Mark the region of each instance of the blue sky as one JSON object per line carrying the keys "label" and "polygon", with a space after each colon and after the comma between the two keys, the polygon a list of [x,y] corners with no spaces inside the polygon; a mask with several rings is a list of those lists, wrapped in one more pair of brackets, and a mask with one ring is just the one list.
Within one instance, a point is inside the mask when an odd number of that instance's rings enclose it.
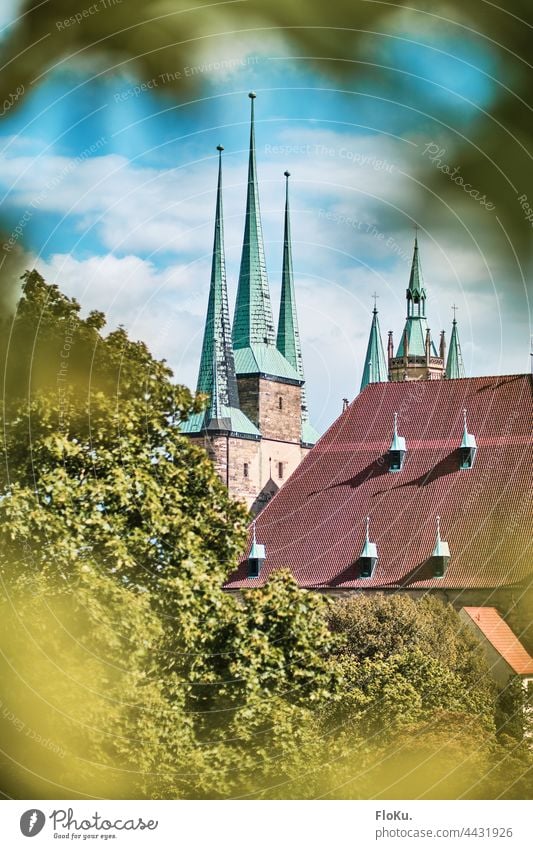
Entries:
{"label": "blue sky", "polygon": [[453,168],[454,146],[493,98],[499,69],[479,43],[420,32],[416,39],[399,23],[393,38],[368,39],[357,59],[374,62],[371,73],[355,62],[340,80],[331,76],[329,64],[293,58],[286,43],[250,41],[181,68],[169,68],[169,73],[193,74],[199,84],[195,95],[180,103],[161,77],[143,81],[130,74],[101,74],[97,68],[62,66],[3,119],[0,188],[4,216],[14,228],[28,210],[33,211],[25,227],[25,247],[45,277],[79,299],[85,309],[104,309],[111,328],[121,323],[172,365],[177,380],[195,386],[208,289],[216,177],[216,144],[224,144],[224,208],[230,301],[234,302],[244,222],[250,89],[257,90],[257,152],[267,263],[275,310],[279,299],[284,188],[283,170],[290,169],[294,266],[310,406],[314,424],[322,431],[340,412],[343,397],[353,398],[359,388],[375,290],[383,335],[391,328],[398,343],[402,328],[415,222],[419,224],[422,264],[430,296],[428,310],[433,333],[451,329],[451,304],[456,302],[466,366],[469,374],[518,372],[527,369],[528,324],[526,295],[508,298],[492,248],[503,236],[498,221],[458,188],[455,205],[433,195],[426,178],[432,167],[423,151],[429,143],[439,143]]}

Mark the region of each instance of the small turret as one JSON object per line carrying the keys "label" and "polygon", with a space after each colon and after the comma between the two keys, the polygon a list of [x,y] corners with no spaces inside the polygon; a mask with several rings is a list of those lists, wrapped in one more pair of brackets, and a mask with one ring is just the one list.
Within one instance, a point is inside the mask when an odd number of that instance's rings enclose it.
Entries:
{"label": "small turret", "polygon": [[443,329],[440,336],[439,353],[440,358],[444,361],[446,356],[446,345],[445,332]]}
{"label": "small turret", "polygon": [[394,354],[393,331],[388,331],[388,342],[387,351],[389,363],[392,358],[393,358]]}
{"label": "small turret", "polygon": [[448,543],[440,538],[440,516],[436,516],[437,529],[436,536],[436,542],[431,556],[434,577],[439,578],[443,578],[450,559],[450,552]]}
{"label": "small turret", "polygon": [[454,306],[454,317],[452,325],[448,357],[446,365],[446,378],[450,379],[465,378],[465,371],[459,338],[457,322],[455,315],[455,310],[458,308]]}
{"label": "small turret", "polygon": [[477,443],[474,435],[469,433],[467,427],[467,410],[463,409],[464,425],[463,436],[460,448],[460,455],[461,459],[460,466],[461,470],[471,469],[473,466],[477,450]]}
{"label": "small turret", "polygon": [[262,568],[266,559],[266,549],[264,545],[257,542],[256,535],[256,524],[254,520],[252,525],[253,531],[253,538],[248,560],[248,576],[251,578],[259,577]]}
{"label": "small turret", "polygon": [[386,382],[388,378],[388,371],[386,365],[378,317],[378,311],[376,305],[376,296],[374,296],[374,307],[369,340],[366,353],[360,390],[361,391],[370,383]]}
{"label": "small turret", "polygon": [[369,530],[370,517],[366,516],[366,535],[365,542],[358,561],[359,569],[359,576],[362,578],[371,578],[378,559],[377,544],[370,541]]}
{"label": "small turret", "polygon": [[425,351],[426,363],[429,367],[431,355],[431,336],[430,329],[428,328],[426,329],[425,344]]}
{"label": "small turret", "polygon": [[398,417],[398,413],[394,412],[394,432],[392,441],[389,450],[389,471],[394,472],[398,472],[402,469],[406,452],[406,441],[404,437],[398,435],[397,423]]}

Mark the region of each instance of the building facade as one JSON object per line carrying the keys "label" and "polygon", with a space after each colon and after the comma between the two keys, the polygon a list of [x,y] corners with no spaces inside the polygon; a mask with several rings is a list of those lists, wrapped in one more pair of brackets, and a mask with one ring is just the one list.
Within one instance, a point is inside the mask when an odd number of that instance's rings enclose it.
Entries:
{"label": "building facade", "polygon": [[192,416],[181,428],[182,432],[204,447],[231,494],[245,502],[253,514],[257,514],[288,479],[319,437],[310,424],[305,391],[305,379],[297,316],[292,259],[288,181],[289,173],[285,171],[286,187],[281,301],[277,334],[274,325],[263,243],[256,161],[254,107],[255,95],[252,91],[247,195],[245,227],[233,326],[230,325],[224,248],[222,194],[222,146],[218,147],[219,161],[214,243],[209,298],[197,387],[197,391],[210,396],[206,412]]}

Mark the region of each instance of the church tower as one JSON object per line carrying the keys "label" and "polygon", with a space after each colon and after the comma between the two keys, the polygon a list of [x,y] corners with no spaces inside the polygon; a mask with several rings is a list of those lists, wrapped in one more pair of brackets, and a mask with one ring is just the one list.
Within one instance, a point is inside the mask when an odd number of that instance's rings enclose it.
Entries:
{"label": "church tower", "polygon": [[415,237],[414,251],[408,288],[406,289],[407,313],[405,326],[396,355],[392,356],[391,347],[389,343],[389,380],[394,381],[429,379],[442,379],[445,375],[444,358],[443,354],[444,340],[442,335],[440,348],[438,352],[432,339],[426,316],[426,301],[427,295],[422,276],[417,237]]}
{"label": "church tower", "polygon": [[[300,371],[298,364],[294,333],[296,326],[284,323],[281,333],[285,350],[295,349],[292,364],[277,347],[264,253],[256,163],[254,106],[256,95],[250,92],[251,116],[245,228],[233,328],[233,340],[238,387],[241,409],[261,433],[261,451],[257,501],[252,507],[253,512],[259,511],[298,466],[307,449],[302,448],[302,387],[304,382],[300,351]],[[290,312],[291,307],[289,291],[292,285],[292,266],[290,280],[285,289],[285,303]],[[286,231],[286,241],[289,249],[288,235]],[[282,300],[282,313],[286,315]],[[292,290],[292,306],[295,294]]]}
{"label": "church tower", "polygon": [[280,326],[276,337],[266,269],[259,202],[255,147],[254,95],[253,91],[249,96],[251,101],[251,118],[245,227],[233,327],[233,333],[230,326],[224,248],[222,201],[222,147],[218,146],[219,160],[213,253],[209,297],[197,389],[209,398],[207,410],[192,416],[181,427],[181,432],[204,446],[231,494],[245,501],[253,514],[257,514],[295,470],[318,436],[310,424],[304,387],[304,373],[296,310],[291,248],[288,191],[286,186],[284,245]]}

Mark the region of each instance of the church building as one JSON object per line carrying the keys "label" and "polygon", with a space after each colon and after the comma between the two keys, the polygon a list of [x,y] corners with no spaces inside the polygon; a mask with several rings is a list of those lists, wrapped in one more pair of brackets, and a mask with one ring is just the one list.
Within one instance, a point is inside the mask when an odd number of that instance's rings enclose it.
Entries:
{"label": "church building", "polygon": [[289,200],[289,173],[285,172],[285,210],[281,299],[277,334],[274,325],[265,258],[259,200],[256,160],[254,114],[255,93],[250,92],[251,117],[245,226],[233,328],[230,323],[224,247],[222,195],[222,145],[217,148],[219,154],[215,228],[209,298],[197,387],[197,391],[210,396],[206,412],[192,416],[180,430],[204,447],[231,494],[244,501],[256,515],[292,474],[319,437],[309,422],[302,354],[298,325],[292,259]]}
{"label": "church building", "polygon": [[492,605],[505,613],[523,607],[533,575],[531,543],[533,382],[530,374],[465,378],[457,322],[454,317],[447,358],[443,332],[436,350],[426,317],[427,291],[423,283],[417,239],[406,297],[408,314],[397,351],[390,332],[386,360],[375,305],[360,392],[308,454],[293,477],[252,524],[247,553],[225,587],[231,591],[263,585],[274,570],[289,569],[300,587],[339,596],[361,591],[406,592],[415,597],[430,591],[458,607]]}

